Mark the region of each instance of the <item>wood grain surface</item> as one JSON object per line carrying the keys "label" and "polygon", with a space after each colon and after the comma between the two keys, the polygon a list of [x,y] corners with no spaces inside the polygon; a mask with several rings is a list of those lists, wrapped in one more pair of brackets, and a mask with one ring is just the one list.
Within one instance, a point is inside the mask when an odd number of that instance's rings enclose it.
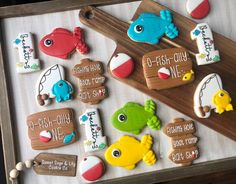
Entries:
{"label": "wood grain surface", "polygon": [[[230,93],[233,100],[236,100],[236,93],[235,95],[236,87],[235,83],[236,73],[235,74],[236,67],[235,63],[236,53],[231,51],[236,49],[236,43],[220,34],[214,33],[214,41],[216,48],[220,49],[221,60],[219,63],[203,66],[197,66],[195,61],[193,67],[197,77],[193,83],[176,88],[173,88],[159,91],[153,90],[148,90],[144,75],[140,75],[143,73],[142,60],[143,55],[151,51],[174,47],[174,45],[169,43],[174,41],[174,42],[183,47],[187,48],[192,52],[198,53],[196,42],[190,39],[190,32],[196,27],[196,23],[185,17],[177,13],[172,11],[175,25],[177,26],[180,31],[179,37],[167,43],[163,41],[156,45],[151,45],[134,42],[126,35],[129,24],[122,21],[98,9],[91,7],[84,7],[80,13],[80,20],[86,25],[112,39],[117,43],[117,48],[113,55],[124,52],[131,56],[136,61],[135,72],[127,79],[118,79],[121,81],[143,92],[152,97],[161,101],[175,109],[185,114],[211,128],[229,137],[234,140],[236,140],[236,111],[225,113],[220,115],[215,113],[212,113],[210,118],[205,119],[201,119],[196,116],[193,109],[193,97],[197,84],[207,75],[215,72],[220,75],[223,81],[223,88]],[[156,3],[151,0],[144,0],[140,5],[132,19],[134,20],[143,12],[151,12],[159,14],[160,10],[167,9],[166,7]],[[148,81],[148,85],[155,84],[154,81]],[[89,17],[88,14],[92,14],[93,15]],[[192,58],[194,62],[196,58]]]}
{"label": "wood grain surface", "polygon": [[[51,153],[69,154],[78,155],[79,162],[86,155],[84,151],[83,142],[86,138],[84,128],[78,125],[78,117],[85,112],[86,108],[93,107],[99,108],[104,134],[108,139],[109,144],[116,142],[123,133],[114,129],[110,122],[110,117],[112,113],[127,102],[132,101],[142,104],[150,97],[137,90],[109,77],[106,70],[107,81],[106,85],[109,91],[109,97],[103,100],[100,104],[91,106],[75,100],[61,104],[53,104],[47,107],[41,107],[37,105],[34,92],[36,81],[41,72],[23,75],[16,74],[15,64],[18,59],[18,54],[12,47],[12,40],[14,40],[19,32],[25,31],[29,31],[35,34],[36,40],[36,44],[46,34],[51,32],[55,27],[62,27],[72,30],[76,25],[85,28],[88,43],[92,49],[90,53],[86,56],[94,60],[102,61],[106,66],[116,47],[115,43],[109,39],[83,25],[78,19],[79,10],[73,10],[56,13],[42,14],[42,15],[11,18],[7,18],[3,19],[1,24],[3,33],[4,41],[3,45],[4,49],[4,63],[1,63],[1,67],[6,69],[6,77],[9,91],[4,90],[5,88],[1,91],[1,109],[2,113],[10,112],[10,116],[6,115],[1,120],[2,123],[9,122],[11,118],[14,123],[14,135],[16,138],[16,143],[17,161],[24,160],[35,157],[40,151],[32,150],[30,144],[27,134],[27,129],[26,118],[29,114],[49,109],[70,107],[74,109],[79,133],[79,142],[60,148],[50,150]],[[235,142],[224,136],[206,127],[199,123],[195,122],[197,131],[196,136],[200,137],[198,145],[200,151],[201,157],[195,161],[195,165],[188,167],[179,167],[167,159],[171,145],[170,141],[166,135],[161,131],[155,131],[145,128],[141,134],[136,136],[139,140],[143,134],[148,133],[154,137],[154,144],[153,148],[159,159],[158,163],[153,166],[149,167],[142,162],[140,162],[135,170],[128,172],[121,168],[110,166],[106,164],[106,173],[101,179],[100,183],[120,183],[124,182],[129,183],[151,183],[164,181],[193,176],[197,174],[204,174],[236,168],[236,149]],[[236,41],[236,35],[232,33],[236,31],[236,26],[232,26],[235,16],[234,7],[236,6],[235,1],[229,0],[226,2],[219,0],[214,0],[215,4],[212,5],[212,13],[204,20],[209,22],[213,30],[223,34]],[[57,63],[62,65],[66,68],[67,80],[71,82],[78,92],[77,79],[73,76],[69,74],[72,69],[79,61],[86,57],[76,53],[75,52],[69,61],[54,58],[37,51],[37,56],[42,62],[43,69]],[[21,177],[22,183],[28,184],[32,183],[32,178],[35,183],[56,183],[60,184],[69,183],[85,183],[80,176],[78,169],[76,177],[41,176],[35,174],[33,170],[27,170]],[[131,19],[140,2],[134,2],[132,3],[120,4],[101,7],[102,10],[126,22]],[[157,106],[157,114],[161,119],[164,126],[178,116],[187,119],[191,119],[156,100]],[[187,16],[185,9],[185,3],[180,2],[176,3],[176,0],[160,0],[159,2],[165,4],[170,8]],[[4,147],[12,147],[13,138],[7,141],[5,137],[10,137],[5,134],[1,134],[5,143]],[[5,96],[10,95],[11,105],[11,110],[3,110],[9,108]],[[93,153],[104,159],[104,151]],[[14,154],[9,156],[9,164],[13,163],[10,158],[14,158]],[[218,20],[220,16],[223,21],[218,26]],[[8,131],[12,130],[11,125],[7,123]],[[4,87],[6,80],[0,80]],[[11,164],[6,168],[8,172],[12,166]],[[5,76],[3,70],[0,76]],[[227,16],[227,12],[232,12],[228,15]]]}

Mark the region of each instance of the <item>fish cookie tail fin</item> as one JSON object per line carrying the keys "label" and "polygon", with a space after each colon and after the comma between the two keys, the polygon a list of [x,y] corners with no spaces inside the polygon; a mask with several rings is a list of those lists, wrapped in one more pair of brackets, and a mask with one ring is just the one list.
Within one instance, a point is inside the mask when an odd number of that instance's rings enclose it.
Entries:
{"label": "fish cookie tail fin", "polygon": [[160,13],[161,18],[169,22],[172,22],[172,13],[168,10],[161,10]]}
{"label": "fish cookie tail fin", "polygon": [[153,102],[154,101],[150,99],[146,101],[144,106],[145,110],[145,111],[152,112],[150,113],[155,114],[156,106],[157,105]]}
{"label": "fish cookie tail fin", "polygon": [[155,164],[157,160],[155,155],[153,151],[151,150],[150,149],[144,157],[143,156],[143,161],[148,165],[154,165]]}
{"label": "fish cookie tail fin", "polygon": [[176,38],[179,34],[179,31],[176,26],[172,23],[167,27],[166,34],[165,32],[166,36],[167,36],[171,39],[172,39]]}
{"label": "fish cookie tail fin", "polygon": [[74,30],[74,36],[76,37],[77,41],[76,50],[82,54],[85,54],[89,52],[89,48],[85,42],[84,39],[84,35],[83,30],[79,27],[75,27]]}
{"label": "fish cookie tail fin", "polygon": [[153,115],[150,119],[149,118],[147,123],[148,127],[150,127],[152,129],[156,130],[160,130],[161,126],[161,122],[159,118],[158,117],[154,115],[154,117]]}
{"label": "fish cookie tail fin", "polygon": [[145,135],[143,136],[142,136],[141,140],[141,144],[147,148],[148,149],[150,149],[153,143],[153,141],[151,140],[153,140],[151,136],[149,135]]}

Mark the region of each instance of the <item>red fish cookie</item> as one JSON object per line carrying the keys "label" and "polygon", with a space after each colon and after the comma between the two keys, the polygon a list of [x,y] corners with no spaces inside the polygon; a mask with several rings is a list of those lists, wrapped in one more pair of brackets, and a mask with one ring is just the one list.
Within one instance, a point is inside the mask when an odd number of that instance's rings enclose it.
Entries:
{"label": "red fish cookie", "polygon": [[84,40],[83,30],[79,27],[75,27],[73,33],[66,29],[62,28],[57,28],[53,30],[53,32],[43,37],[40,41],[39,45],[39,49],[46,54],[52,56],[57,57],[63,59],[68,59],[70,55],[75,49],[82,54],[84,54],[88,53],[89,49]]}

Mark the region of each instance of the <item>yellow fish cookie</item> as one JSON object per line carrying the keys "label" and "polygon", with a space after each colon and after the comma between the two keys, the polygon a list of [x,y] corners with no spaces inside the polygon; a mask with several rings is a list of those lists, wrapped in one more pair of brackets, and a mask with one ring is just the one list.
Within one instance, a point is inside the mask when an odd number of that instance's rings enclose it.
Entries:
{"label": "yellow fish cookie", "polygon": [[231,103],[231,98],[228,92],[224,90],[219,90],[219,91],[215,93],[212,99],[212,102],[216,107],[215,113],[216,112],[218,113],[221,114],[225,111],[232,111],[233,109],[233,107]]}
{"label": "yellow fish cookie", "polygon": [[152,138],[150,135],[146,135],[142,136],[141,142],[137,140],[133,137],[125,135],[120,138],[118,142],[116,142],[109,147],[106,151],[105,154],[105,158],[108,163],[114,166],[116,166],[123,167],[130,170],[134,169],[136,164],[137,163],[141,160],[142,160],[148,165],[152,165],[156,163],[156,158],[154,153],[151,149],[151,147],[153,143]]}

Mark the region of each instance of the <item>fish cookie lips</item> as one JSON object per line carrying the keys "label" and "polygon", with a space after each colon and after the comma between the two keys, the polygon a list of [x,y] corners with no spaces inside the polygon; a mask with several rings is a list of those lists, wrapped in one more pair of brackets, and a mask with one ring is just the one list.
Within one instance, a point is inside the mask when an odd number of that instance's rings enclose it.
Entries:
{"label": "fish cookie lips", "polygon": [[155,130],[159,130],[161,127],[161,123],[159,118],[155,115],[156,107],[155,103],[151,100],[147,100],[144,106],[141,105],[137,103],[131,102],[126,103],[123,107],[117,110],[112,116],[111,121],[113,126],[117,129],[121,131],[128,132],[134,134],[139,134],[144,127],[147,126],[152,129]]}
{"label": "fish cookie lips", "polygon": [[152,138],[150,135],[146,135],[142,136],[141,141],[141,142],[136,139],[133,137],[125,135],[120,138],[118,142],[116,142],[109,147],[108,148],[105,153],[105,158],[106,160],[110,165],[117,166],[125,168],[129,170],[131,170],[135,168],[137,163],[142,160],[148,165],[150,166],[155,164],[157,160],[155,155],[153,151],[151,149],[153,142]]}
{"label": "fish cookie lips", "polygon": [[233,107],[231,103],[232,100],[228,92],[223,89],[223,86],[222,81],[219,75],[215,73],[213,73],[208,75],[204,78],[202,80],[198,85],[195,91],[194,96],[194,111],[196,115],[200,118],[209,118],[211,113],[211,110],[214,109],[216,113],[221,114],[226,111],[232,111]]}
{"label": "fish cookie lips", "polygon": [[176,87],[190,83],[194,80],[194,73],[192,67],[192,61],[189,55],[187,50],[184,48],[172,48],[174,49],[170,49],[158,50],[150,52],[144,55],[142,59],[142,63],[144,72],[144,76],[146,80],[147,85],[149,89],[154,89],[158,90],[167,89],[171,88]]}
{"label": "fish cookie lips", "polygon": [[32,114],[27,117],[28,135],[31,141],[31,143],[32,149],[37,150],[42,150],[60,147],[66,145],[70,144],[76,141],[78,138],[76,131],[76,124],[74,119],[74,115],[72,109],[68,108],[64,108],[62,109],[50,110],[36,113]]}
{"label": "fish cookie lips", "polygon": [[44,53],[50,56],[52,56],[63,59],[68,59],[71,54],[72,54],[74,50],[76,50],[82,54],[85,54],[89,52],[89,49],[85,42],[83,30],[79,27],[75,27],[73,33],[66,29],[62,28],[57,28],[53,30],[53,32],[45,36],[40,40],[39,45],[40,50]]}
{"label": "fish cookie lips", "polygon": [[172,17],[172,13],[168,10],[161,10],[160,12],[160,16],[157,15],[153,13],[149,13],[147,12],[141,13],[139,17],[133,22],[131,24],[128,29],[127,33],[129,38],[135,42],[139,42],[151,44],[158,44],[161,38],[165,35],[171,39],[172,39],[176,38],[179,34],[179,32],[177,28],[173,23]]}

